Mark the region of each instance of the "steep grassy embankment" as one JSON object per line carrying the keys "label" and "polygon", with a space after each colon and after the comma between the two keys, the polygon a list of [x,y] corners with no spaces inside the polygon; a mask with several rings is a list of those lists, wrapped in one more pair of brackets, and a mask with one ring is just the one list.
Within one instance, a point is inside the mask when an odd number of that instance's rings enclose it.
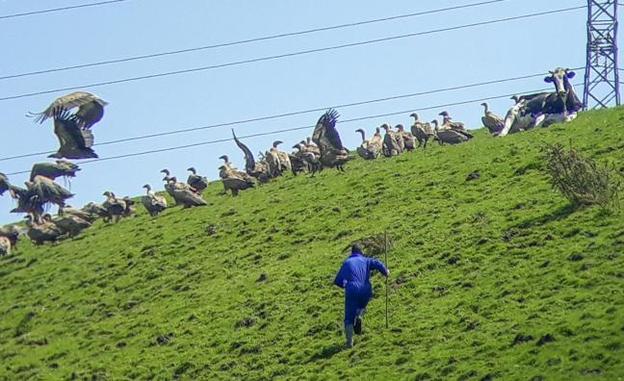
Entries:
{"label": "steep grassy embankment", "polygon": [[[604,215],[594,208],[572,211],[560,195],[552,191],[541,169],[540,146],[546,142],[569,142],[597,160],[624,166],[624,109],[585,113],[572,123],[495,140],[481,131],[475,140],[460,146],[439,146],[391,159],[351,162],[345,175],[328,170],[316,177],[288,177],[234,197],[220,195],[221,185],[212,183],[205,195],[211,206],[192,210],[171,209],[154,220],[142,214],[113,226],[99,223],[80,238],[37,248],[22,240],[16,255],[0,259],[0,379],[246,379],[368,379],[537,380],[620,379],[624,377],[624,221],[621,215]],[[344,249],[351,241],[386,230],[395,237],[396,247],[390,254],[390,330],[384,329],[383,298],[373,299],[365,323],[366,335],[357,338],[354,350],[342,349],[342,291],[332,286],[333,277],[345,256]],[[376,292],[383,296],[383,279],[374,277]],[[466,176],[477,169],[481,178],[465,182]],[[206,233],[209,225],[216,227],[216,235]]]}

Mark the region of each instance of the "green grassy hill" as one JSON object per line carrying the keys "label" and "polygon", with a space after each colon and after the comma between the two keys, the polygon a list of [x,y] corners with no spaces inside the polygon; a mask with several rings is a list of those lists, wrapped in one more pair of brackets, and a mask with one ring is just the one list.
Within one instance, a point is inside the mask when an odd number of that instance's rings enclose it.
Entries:
{"label": "green grassy hill", "polygon": [[[572,210],[565,199],[551,189],[542,170],[540,147],[547,142],[569,143],[600,162],[624,167],[624,109],[583,113],[575,122],[495,140],[481,130],[474,140],[459,146],[437,146],[391,159],[349,162],[345,175],[327,170],[315,178],[290,176],[232,198],[221,194],[221,184],[211,184],[205,195],[211,206],[192,210],[171,209],[156,219],[144,214],[114,225],[98,224],[77,239],[36,248],[23,240],[14,256],[0,259],[0,380],[86,379],[90,380],[259,379],[561,380],[624,379],[624,214],[605,215],[596,208]],[[354,350],[343,349],[342,319],[343,295],[332,283],[350,242],[388,229],[396,244],[390,255],[390,329],[384,327],[384,280],[374,276],[376,294],[365,320],[365,335],[357,337]],[[479,170],[480,179],[466,182],[466,176]]]}

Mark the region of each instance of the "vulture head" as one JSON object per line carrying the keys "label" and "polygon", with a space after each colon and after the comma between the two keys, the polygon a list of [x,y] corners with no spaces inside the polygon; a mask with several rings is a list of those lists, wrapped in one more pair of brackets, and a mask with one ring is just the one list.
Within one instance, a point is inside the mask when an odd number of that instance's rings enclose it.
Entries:
{"label": "vulture head", "polygon": [[167,169],[163,169],[159,172],[165,174],[167,176],[171,175],[170,174],[170,171]]}
{"label": "vulture head", "polygon": [[442,112],[437,115],[439,115],[443,117],[448,118],[450,119],[449,115],[447,111],[442,111]]}
{"label": "vulture head", "polygon": [[434,131],[435,129],[437,132],[439,125],[439,121],[438,123],[437,119],[435,119],[430,122],[434,127]]}
{"label": "vulture head", "polygon": [[386,130],[386,133],[388,133],[390,129],[390,128],[389,124],[385,123],[383,124],[379,127]]}
{"label": "vulture head", "polygon": [[196,169],[193,167],[191,167],[186,170],[189,171],[193,174],[195,175],[196,173]]}
{"label": "vulture head", "polygon": [[273,148],[277,148],[279,146],[277,145],[283,144],[283,142],[279,140],[275,141],[272,144]]}
{"label": "vulture head", "polygon": [[415,120],[416,121],[420,120],[419,119],[419,118],[418,114],[414,112],[415,113],[411,113],[410,116],[411,118],[412,116]]}
{"label": "vulture head", "polygon": [[375,133],[376,135],[380,135],[380,127],[376,127],[376,132]]}
{"label": "vulture head", "polygon": [[397,124],[395,127],[398,131],[403,132],[404,130],[404,126],[401,124]]}
{"label": "vulture head", "polygon": [[229,157],[227,155],[223,155],[218,158],[221,159],[227,164],[229,161]]}
{"label": "vulture head", "polygon": [[148,192],[151,190],[151,186],[149,184],[145,184],[142,188],[146,189]]}
{"label": "vulture head", "polygon": [[114,194],[113,193],[109,191],[105,191],[103,194],[103,196],[109,197],[110,198],[114,198]]}

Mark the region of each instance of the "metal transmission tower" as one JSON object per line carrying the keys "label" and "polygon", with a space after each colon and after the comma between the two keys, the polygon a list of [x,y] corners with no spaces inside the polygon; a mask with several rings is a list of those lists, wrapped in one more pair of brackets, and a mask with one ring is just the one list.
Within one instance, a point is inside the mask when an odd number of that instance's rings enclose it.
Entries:
{"label": "metal transmission tower", "polygon": [[585,108],[596,108],[607,107],[613,104],[620,105],[617,37],[617,11],[618,5],[616,0],[588,0],[587,43],[586,61],[583,103]]}

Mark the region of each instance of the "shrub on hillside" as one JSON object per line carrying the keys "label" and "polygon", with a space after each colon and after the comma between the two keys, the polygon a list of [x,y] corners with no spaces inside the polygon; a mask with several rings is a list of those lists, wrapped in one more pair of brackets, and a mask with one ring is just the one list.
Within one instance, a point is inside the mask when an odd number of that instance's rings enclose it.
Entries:
{"label": "shrub on hillside", "polygon": [[546,163],[546,169],[553,187],[562,193],[574,206],[597,205],[604,210],[611,210],[619,208],[619,193],[622,187],[622,183],[617,174],[607,165],[600,165],[590,158],[586,158],[573,148],[568,150],[559,144],[545,146],[544,155]]}

